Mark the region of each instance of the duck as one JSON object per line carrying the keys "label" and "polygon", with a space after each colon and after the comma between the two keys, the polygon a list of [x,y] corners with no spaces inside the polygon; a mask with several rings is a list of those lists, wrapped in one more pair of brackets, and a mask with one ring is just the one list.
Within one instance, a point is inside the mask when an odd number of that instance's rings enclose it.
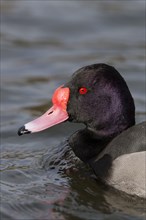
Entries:
{"label": "duck", "polygon": [[63,122],[68,121],[76,123],[82,123],[86,126],[82,129],[77,131],[70,136],[68,142],[76,156],[82,161],[90,166],[99,181],[119,191],[127,194],[131,196],[137,196],[146,199],[146,139],[145,135],[146,129],[146,121],[136,124],[135,123],[135,106],[133,98],[125,80],[121,75],[114,67],[104,63],[98,63],[85,66],[77,70],[72,76],[70,80],[63,85],[56,89],[52,97],[52,107],[48,110],[40,117],[26,124],[19,128],[18,135],[20,135],[38,132]]}

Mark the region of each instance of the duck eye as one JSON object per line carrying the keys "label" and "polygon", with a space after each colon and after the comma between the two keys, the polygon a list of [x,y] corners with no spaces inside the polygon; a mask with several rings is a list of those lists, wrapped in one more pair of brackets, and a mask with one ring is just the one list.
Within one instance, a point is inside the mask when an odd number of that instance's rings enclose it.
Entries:
{"label": "duck eye", "polygon": [[86,94],[88,90],[86,89],[88,88],[82,87],[79,89],[79,93],[83,95],[84,94]]}

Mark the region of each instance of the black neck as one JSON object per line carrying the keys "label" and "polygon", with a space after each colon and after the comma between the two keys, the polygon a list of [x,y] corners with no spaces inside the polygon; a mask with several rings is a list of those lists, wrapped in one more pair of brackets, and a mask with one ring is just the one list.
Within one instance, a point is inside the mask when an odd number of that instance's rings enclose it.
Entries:
{"label": "black neck", "polygon": [[99,154],[107,145],[113,138],[113,137],[117,135],[99,135],[96,132],[86,128],[85,129],[75,132],[69,139],[69,144],[72,148],[76,156],[86,163],[87,162],[92,158]]}

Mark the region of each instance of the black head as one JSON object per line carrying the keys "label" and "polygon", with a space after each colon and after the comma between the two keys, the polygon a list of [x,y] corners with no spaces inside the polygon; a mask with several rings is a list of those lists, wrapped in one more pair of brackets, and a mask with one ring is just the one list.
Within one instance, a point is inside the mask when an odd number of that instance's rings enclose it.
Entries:
{"label": "black head", "polygon": [[40,131],[50,127],[67,120],[71,121],[84,123],[89,130],[95,132],[101,137],[111,137],[115,136],[124,130],[131,126],[135,124],[135,108],[133,99],[125,81],[115,68],[106,64],[94,64],[82,68],[75,72],[72,77],[70,81],[63,86],[56,89],[53,95],[52,100],[53,106],[45,113],[40,117],[26,124],[21,128],[19,129],[18,134],[21,135],[25,133],[31,133]]}
{"label": "black head", "polygon": [[73,134],[69,139],[69,143],[78,157],[84,161],[88,161],[95,156],[116,136],[124,130],[135,124],[135,108],[133,99],[125,81],[114,67],[104,64],[96,64],[87,66],[80,69],[74,73],[70,81],[63,86],[56,89],[53,95],[52,100],[53,106],[40,117],[26,124],[18,130],[18,134],[21,135],[23,134],[37,132],[53,126],[67,120],[77,122],[81,122],[85,124],[86,128]]}
{"label": "black head", "polygon": [[119,73],[115,68],[106,64],[92,64],[94,65],[87,66],[80,69],[73,74],[71,81],[64,85],[64,87],[69,87],[70,91],[70,95],[69,100],[67,106],[67,111],[69,115],[69,121],[80,122],[84,123],[88,129],[95,131],[102,136],[112,135],[110,136],[116,135],[122,131],[135,124],[135,108],[133,99],[127,85],[125,81]]}

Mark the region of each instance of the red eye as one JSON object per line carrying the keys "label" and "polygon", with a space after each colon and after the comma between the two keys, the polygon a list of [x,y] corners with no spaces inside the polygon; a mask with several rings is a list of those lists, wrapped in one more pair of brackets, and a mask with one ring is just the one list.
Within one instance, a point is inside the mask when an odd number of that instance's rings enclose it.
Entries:
{"label": "red eye", "polygon": [[83,87],[79,89],[79,93],[82,94],[86,94],[88,90],[86,89],[88,88]]}

